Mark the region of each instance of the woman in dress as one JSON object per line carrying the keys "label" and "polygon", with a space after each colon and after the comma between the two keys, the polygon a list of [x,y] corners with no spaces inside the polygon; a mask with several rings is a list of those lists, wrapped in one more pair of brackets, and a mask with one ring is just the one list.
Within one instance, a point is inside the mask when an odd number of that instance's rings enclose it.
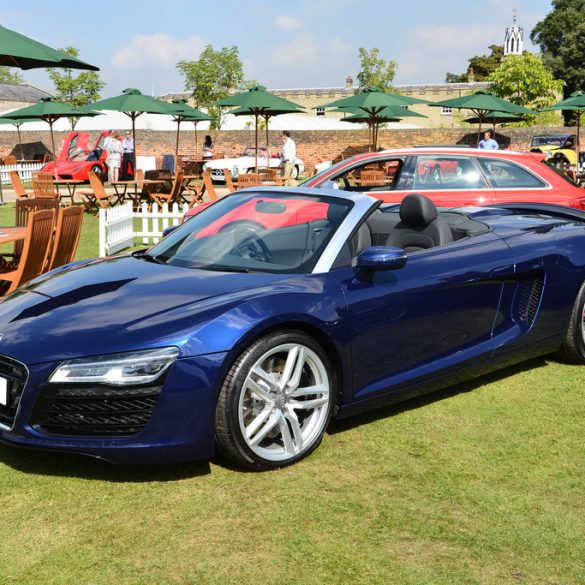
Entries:
{"label": "woman in dress", "polygon": [[106,162],[108,169],[108,180],[110,183],[118,180],[122,157],[124,151],[119,132],[113,132],[105,143],[104,147],[108,154],[107,157]]}
{"label": "woman in dress", "polygon": [[203,160],[211,160],[213,157],[213,145],[212,140],[210,135],[206,135],[205,138],[203,146],[203,157],[202,155]]}

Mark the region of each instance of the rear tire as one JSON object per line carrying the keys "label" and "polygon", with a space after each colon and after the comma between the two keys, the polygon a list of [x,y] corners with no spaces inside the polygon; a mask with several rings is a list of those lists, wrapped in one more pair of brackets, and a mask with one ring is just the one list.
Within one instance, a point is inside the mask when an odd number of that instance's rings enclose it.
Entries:
{"label": "rear tire", "polygon": [[226,377],[220,393],[216,410],[216,440],[220,453],[242,466],[258,470],[268,470],[287,466],[309,455],[320,443],[331,416],[334,400],[334,380],[333,369],[325,352],[311,337],[299,331],[290,330],[268,334],[250,345],[238,358]]}
{"label": "rear tire", "polygon": [[581,288],[576,298],[571,316],[571,318],[565,339],[561,348],[557,356],[564,361],[575,364],[585,364],[585,282]]}

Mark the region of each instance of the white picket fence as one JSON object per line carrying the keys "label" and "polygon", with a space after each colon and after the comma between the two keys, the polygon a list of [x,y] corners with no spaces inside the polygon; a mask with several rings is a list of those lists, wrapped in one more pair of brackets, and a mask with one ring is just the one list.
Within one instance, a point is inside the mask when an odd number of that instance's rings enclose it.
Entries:
{"label": "white picket fence", "polygon": [[12,165],[6,165],[0,166],[0,180],[3,186],[5,184],[11,185],[9,172],[15,170],[19,172],[20,176],[23,181],[31,181],[33,173],[40,171],[44,164],[39,162],[40,163],[27,163]]}
{"label": "white picket fence", "polygon": [[99,210],[99,256],[103,257],[135,245],[135,238],[141,239],[142,245],[148,246],[159,241],[165,228],[174,225],[178,225],[189,207],[187,204],[180,206],[175,202],[171,208],[166,203],[161,207],[155,204],[151,206],[144,202],[138,211],[134,212],[131,203]]}

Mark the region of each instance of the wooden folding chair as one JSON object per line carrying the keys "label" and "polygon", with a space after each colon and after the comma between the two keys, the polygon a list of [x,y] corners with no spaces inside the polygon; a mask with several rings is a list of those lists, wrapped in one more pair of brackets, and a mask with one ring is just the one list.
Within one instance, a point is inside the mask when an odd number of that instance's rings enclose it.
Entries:
{"label": "wooden folding chair", "polygon": [[[36,198],[24,199],[25,198],[16,200],[15,226],[20,227],[26,227],[28,224],[28,219],[31,212],[41,210],[54,210],[56,219],[59,206],[59,201],[55,199],[41,198]],[[14,241],[12,253],[0,253],[0,270],[12,270],[16,268],[21,257],[24,244],[22,240]]]}
{"label": "wooden folding chair", "polygon": [[51,173],[43,172],[39,171],[33,175],[33,191],[35,197],[59,199],[59,195],[54,186],[53,177]]}
{"label": "wooden folding chair", "polygon": [[16,156],[12,155],[7,155],[3,157],[3,164],[7,166],[10,165],[17,165],[17,161]]}
{"label": "wooden folding chair", "polygon": [[4,281],[6,289],[5,294],[9,294],[22,284],[42,274],[47,262],[49,247],[53,233],[55,211],[51,210],[40,210],[31,213],[29,217],[26,236],[20,261],[16,269],[5,272],[0,272],[0,281]]}
{"label": "wooden folding chair", "polygon": [[13,188],[18,198],[27,198],[32,196],[32,193],[27,192],[25,188],[21,178],[17,170],[12,170],[14,171],[9,171],[9,175],[11,182]]}
{"label": "wooden folding chair", "polygon": [[213,201],[219,198],[213,185],[211,174],[211,170],[208,168],[204,168],[202,177],[203,183],[201,188],[199,189],[192,187],[187,187],[187,191],[191,193],[191,199],[189,202],[189,206],[191,207],[199,203],[205,202],[204,196],[207,196],[207,201]]}
{"label": "wooden folding chair", "polygon": [[105,190],[104,186],[97,174],[89,170],[88,174],[91,190],[78,190],[77,192],[81,197],[85,210],[90,211],[94,210],[97,212],[101,206],[101,208],[106,208],[114,205],[118,202],[119,197],[116,193],[108,194]]}
{"label": "wooden folding chair", "polygon": [[233,181],[232,175],[230,170],[226,168],[225,170],[224,168],[224,173],[226,185],[230,193],[231,192],[235,192],[237,188]]}
{"label": "wooden folding chair", "polygon": [[157,203],[160,207],[165,203],[170,205],[175,202],[179,203],[181,198],[181,192],[183,188],[183,172],[181,169],[177,169],[170,192],[166,193],[153,192],[149,194],[152,203]]}
{"label": "wooden folding chair", "polygon": [[83,218],[83,208],[79,206],[70,206],[59,210],[56,229],[47,270],[52,270],[58,267],[69,263],[73,261],[79,240]]}
{"label": "wooden folding chair", "polygon": [[262,180],[260,175],[255,173],[247,173],[245,174],[239,175],[238,180],[238,188],[242,189],[250,187],[260,186],[262,184]]}
{"label": "wooden folding chair", "polygon": [[360,186],[377,186],[384,185],[385,179],[385,175],[383,170],[363,170],[360,172],[359,183]]}

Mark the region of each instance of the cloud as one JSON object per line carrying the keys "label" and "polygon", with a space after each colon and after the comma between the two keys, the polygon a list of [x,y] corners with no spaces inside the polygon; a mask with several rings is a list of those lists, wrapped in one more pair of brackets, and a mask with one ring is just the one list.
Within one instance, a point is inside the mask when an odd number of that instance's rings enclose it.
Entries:
{"label": "cloud", "polygon": [[306,65],[314,63],[318,54],[318,49],[316,39],[313,34],[303,33],[298,35],[289,42],[281,44],[274,49],[272,59],[273,63],[282,67],[295,67],[299,65]]}
{"label": "cloud", "polygon": [[334,38],[329,41],[327,49],[329,54],[333,56],[339,56],[344,55],[353,50],[353,46],[338,38]]}
{"label": "cloud", "polygon": [[498,39],[503,36],[502,30],[496,26],[476,25],[468,26],[443,25],[439,26],[417,27],[412,30],[400,56],[396,59],[398,63],[396,83],[438,83],[443,82],[447,72],[462,73],[466,71],[468,64],[468,59],[475,55],[484,54],[489,54],[488,46],[495,43],[494,39]]}
{"label": "cloud", "polygon": [[301,28],[301,23],[296,17],[289,15],[282,15],[278,16],[274,19],[274,23],[279,29],[289,30]]}
{"label": "cloud", "polygon": [[123,47],[114,54],[111,60],[111,65],[118,69],[146,69],[154,67],[174,67],[179,60],[196,60],[206,44],[203,40],[198,37],[192,36],[182,40],[176,39],[164,33],[155,33],[151,35],[133,35],[130,44]]}

